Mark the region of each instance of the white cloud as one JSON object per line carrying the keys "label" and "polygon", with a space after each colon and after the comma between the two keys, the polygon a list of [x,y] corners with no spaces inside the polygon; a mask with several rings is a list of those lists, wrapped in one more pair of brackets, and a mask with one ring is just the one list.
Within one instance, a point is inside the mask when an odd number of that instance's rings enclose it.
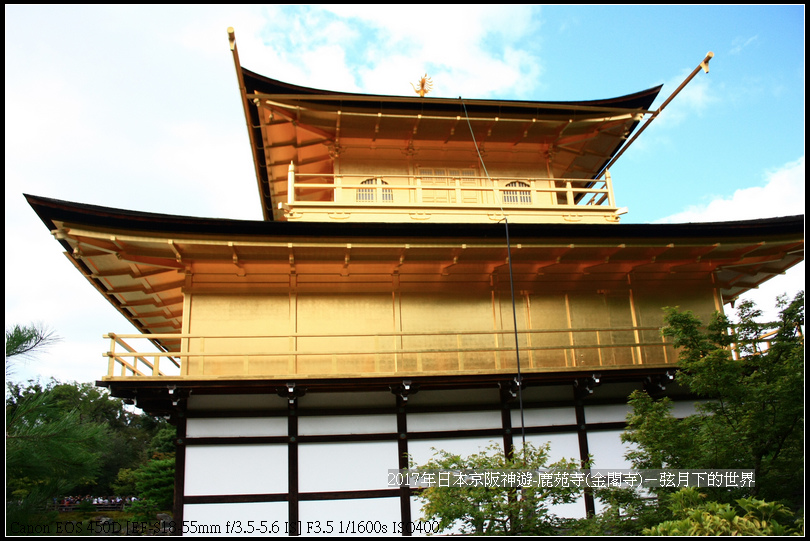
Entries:
{"label": "white cloud", "polygon": [[[382,94],[411,95],[410,83],[427,71],[434,81],[434,96],[463,96],[480,98],[507,92],[509,98],[518,98],[531,92],[537,83],[541,70],[540,60],[524,48],[529,41],[529,30],[538,30],[532,7],[466,6],[462,9],[455,6],[329,6],[322,9],[312,8],[280,11],[275,29],[265,36],[268,52],[275,57],[273,68],[263,70],[272,77],[297,77],[289,82],[332,90],[369,92]],[[348,57],[359,63],[349,65]]]}
{"label": "white cloud", "polygon": [[737,190],[730,198],[718,197],[707,204],[691,206],[686,210],[656,221],[660,223],[708,222],[719,221],[731,221],[803,214],[805,209],[805,159],[803,155],[800,159],[785,165],[777,170],[766,173],[764,185]]}
{"label": "white cloud", "polygon": [[[805,290],[805,263],[801,262],[782,275],[774,277],[758,287],[742,295],[739,300],[752,300],[763,313],[762,321],[775,321],[778,317],[778,311],[775,304],[777,298],[781,295],[787,295],[788,300],[792,300],[798,292]],[[735,304],[739,306],[739,302]]]}
{"label": "white cloud", "polygon": [[[801,158],[765,175],[765,185],[737,190],[730,198],[718,198],[704,205],[691,207],[685,211],[663,218],[660,223],[707,222],[741,220],[805,214],[805,160],[803,155]],[[750,291],[739,298],[752,300],[763,312],[763,320],[775,320],[778,314],[775,308],[775,300],[779,295],[787,294],[790,299],[798,292],[805,289],[805,276],[803,261],[782,275],[769,280],[756,289]]]}
{"label": "white cloud", "polygon": [[[662,111],[656,122],[658,129],[679,125],[686,117],[696,114],[700,115],[711,105],[720,101],[710,78],[701,70],[681,91],[673,101]],[[666,82],[658,99],[662,100],[668,98],[686,78],[692,72],[685,70],[678,75]],[[662,103],[655,103],[652,108],[656,110]]]}

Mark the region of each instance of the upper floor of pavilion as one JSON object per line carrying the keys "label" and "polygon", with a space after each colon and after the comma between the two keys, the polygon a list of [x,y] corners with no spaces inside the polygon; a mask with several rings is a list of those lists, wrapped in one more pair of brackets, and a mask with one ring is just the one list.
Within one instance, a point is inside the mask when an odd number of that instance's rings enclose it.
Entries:
{"label": "upper floor of pavilion", "polygon": [[326,91],[293,85],[259,75],[241,67],[233,40],[234,56],[264,218],[271,221],[491,223],[507,218],[514,223],[617,223],[623,210],[617,206],[607,166],[645,115],[660,90],[661,86],[618,98],[575,102],[540,102],[387,96]]}

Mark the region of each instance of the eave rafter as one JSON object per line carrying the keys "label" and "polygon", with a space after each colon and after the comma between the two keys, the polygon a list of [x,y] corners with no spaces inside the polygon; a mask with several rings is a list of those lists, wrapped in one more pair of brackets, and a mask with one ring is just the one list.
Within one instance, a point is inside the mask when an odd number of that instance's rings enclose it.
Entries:
{"label": "eave rafter", "polygon": [[131,278],[139,278],[158,277],[156,276],[177,272],[173,269],[151,268],[147,270],[141,270],[135,264],[131,264],[129,270],[121,268],[106,270],[99,270],[90,275],[94,278],[110,278],[127,276]]}
{"label": "eave rafter", "polygon": [[318,135],[324,139],[331,140],[335,140],[335,134],[330,133],[316,126],[307,123],[301,120],[299,108],[293,108],[296,112],[291,112],[291,108],[282,104],[266,99],[262,99],[257,95],[248,96],[259,109],[266,109],[274,114],[273,119],[277,115],[293,125],[297,129],[302,129],[314,134]]}
{"label": "eave rafter", "polygon": [[297,150],[311,147],[321,145],[327,146],[333,144],[334,142],[333,138],[325,138],[321,137],[321,138],[302,141],[300,143],[297,139],[293,139],[272,143],[268,143],[263,146],[266,151],[276,150],[286,148],[293,148]]}
{"label": "eave rafter", "polygon": [[159,298],[155,297],[146,299],[132,300],[126,301],[126,305],[130,307],[142,306],[167,307],[180,305],[181,307],[183,303],[183,298],[182,295],[168,298]]}
{"label": "eave rafter", "polygon": [[150,295],[181,288],[184,284],[184,280],[179,280],[177,281],[154,285],[143,282],[128,286],[111,287],[107,290],[110,294],[122,295],[130,293],[140,293]]}

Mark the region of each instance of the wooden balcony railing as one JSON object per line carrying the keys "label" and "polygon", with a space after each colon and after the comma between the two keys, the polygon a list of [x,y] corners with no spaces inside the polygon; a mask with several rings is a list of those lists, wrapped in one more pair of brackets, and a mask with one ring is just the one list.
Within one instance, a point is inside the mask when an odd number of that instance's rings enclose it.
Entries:
{"label": "wooden balcony railing", "polygon": [[[403,332],[344,334],[307,334],[226,336],[179,334],[109,334],[108,377],[177,377],[181,378],[234,377],[334,377],[365,375],[466,374],[516,371],[516,363],[514,331],[480,331],[413,333]],[[531,371],[562,371],[581,368],[625,368],[642,365],[657,366],[672,364],[677,360],[671,346],[660,333],[660,329],[648,327],[629,328],[528,330],[518,332],[521,369]],[[155,340],[181,342],[181,351],[158,351],[154,344]],[[132,345],[144,343],[149,347],[137,348]]]}
{"label": "wooden balcony railing", "polygon": [[483,210],[493,213],[508,209],[510,213],[574,213],[592,215],[618,216],[610,173],[598,180],[553,178],[449,176],[366,174],[298,174],[291,163],[289,170],[286,202],[279,202],[279,209],[288,213],[368,211],[376,206],[406,212],[435,212],[440,208],[454,212],[471,211],[479,213]]}

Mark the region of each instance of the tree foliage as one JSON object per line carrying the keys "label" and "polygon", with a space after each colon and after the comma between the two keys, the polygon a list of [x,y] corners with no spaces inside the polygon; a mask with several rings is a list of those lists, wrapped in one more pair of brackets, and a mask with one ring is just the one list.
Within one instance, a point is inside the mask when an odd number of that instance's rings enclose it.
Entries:
{"label": "tree foliage", "polygon": [[[6,523],[30,524],[38,520],[46,504],[65,496],[90,494],[105,497],[115,495],[113,484],[120,469],[124,467],[137,468],[149,458],[147,451],[157,433],[168,424],[164,421],[128,411],[121,400],[111,397],[107,391],[88,384],[30,381],[26,384],[8,381],[9,363],[24,356],[31,357],[58,338],[41,326],[15,326],[6,330],[6,512]],[[165,447],[165,437],[153,445]]]}
{"label": "tree foliage", "polygon": [[[552,533],[556,524],[555,518],[549,509],[554,504],[574,502],[582,490],[576,487],[527,487],[516,489],[483,486],[441,487],[435,486],[426,489],[418,495],[425,502],[422,509],[425,521],[439,520],[439,531],[445,531],[458,525],[463,533],[482,535],[539,535]],[[415,469],[419,471],[438,470],[512,470],[575,469],[579,467],[579,461],[563,460],[549,466],[549,443],[537,448],[529,443],[521,450],[514,450],[508,457],[498,444],[493,443],[483,451],[466,457],[439,450],[429,462]]]}
{"label": "tree foliage", "polygon": [[77,411],[62,412],[55,404],[52,396],[46,393],[27,397],[6,410],[6,522],[26,523],[33,515],[42,511],[46,503],[75,489],[83,484],[94,481],[99,472],[99,451],[108,434],[106,427],[99,423],[82,422]]}
{"label": "tree foliage", "polygon": [[748,535],[772,536],[803,535],[803,526],[795,520],[793,512],[778,502],[768,502],[751,498],[742,498],[733,503],[722,503],[705,500],[705,495],[692,488],[685,488],[673,494],[668,498],[670,502],[669,508],[675,518],[644,530],[645,535],[665,536]]}
{"label": "tree foliage", "polygon": [[[627,455],[637,468],[677,468],[754,469],[757,482],[749,491],[716,491],[711,497],[728,502],[742,495],[789,502],[794,508],[802,504],[803,497],[804,347],[801,329],[804,324],[804,292],[790,302],[779,298],[780,318],[774,323],[757,323],[761,313],[751,302],[743,302],[738,311],[739,322],[733,334],[727,333],[731,322],[723,315],[717,313],[706,328],[692,313],[667,308],[665,335],[672,337],[675,347],[680,348],[678,382],[706,401],[697,405],[697,414],[678,420],[671,413],[671,402],[667,399],[655,401],[645,393],[635,391],[629,399],[634,411],[628,416],[628,427],[622,439],[636,444],[636,449]],[[773,337],[767,343],[762,337],[771,332]]]}
{"label": "tree foliage", "polygon": [[9,367],[8,362],[8,358],[17,356],[26,357],[31,357],[51,345],[61,340],[54,332],[43,325],[38,323],[26,326],[16,325],[6,329],[5,337],[6,339],[6,372],[8,374]]}
{"label": "tree foliage", "polygon": [[104,426],[104,436],[95,442],[93,464],[97,467],[94,475],[82,477],[82,482],[70,488],[78,494],[92,494],[102,496],[120,495],[113,488],[119,469],[137,467],[152,455],[147,451],[154,436],[168,424],[164,421],[147,415],[140,415],[127,410],[122,400],[111,396],[107,390],[96,387],[89,383],[63,383],[53,379],[47,383],[31,382],[26,384],[12,383],[7,384],[7,414],[13,414],[20,407],[38,401],[46,401],[49,407],[36,410],[39,421],[74,423],[70,426]]}
{"label": "tree foliage", "polygon": [[[92,481],[98,473],[98,449],[107,436],[107,429],[100,423],[84,422],[74,407],[66,411],[60,408],[53,393],[37,391],[20,393],[20,385],[7,383],[6,410],[6,523],[28,523],[35,513],[40,513],[51,499],[85,482]],[[6,376],[10,373],[10,363],[20,357],[31,357],[44,347],[59,339],[41,325],[23,326],[16,325],[6,330]]]}
{"label": "tree foliage", "polygon": [[606,535],[615,536],[628,536],[641,535],[645,529],[652,527],[665,520],[672,518],[671,512],[660,505],[658,500],[644,497],[636,488],[610,487],[594,488],[594,495],[602,504],[602,509],[599,514],[579,519],[568,520],[565,526],[565,533],[572,535],[602,536]]}
{"label": "tree foliage", "polygon": [[138,501],[133,504],[132,509],[136,520],[150,522],[155,520],[157,513],[171,511],[173,506],[175,461],[174,453],[166,454],[158,453],[150,460],[133,472],[138,497]]}

